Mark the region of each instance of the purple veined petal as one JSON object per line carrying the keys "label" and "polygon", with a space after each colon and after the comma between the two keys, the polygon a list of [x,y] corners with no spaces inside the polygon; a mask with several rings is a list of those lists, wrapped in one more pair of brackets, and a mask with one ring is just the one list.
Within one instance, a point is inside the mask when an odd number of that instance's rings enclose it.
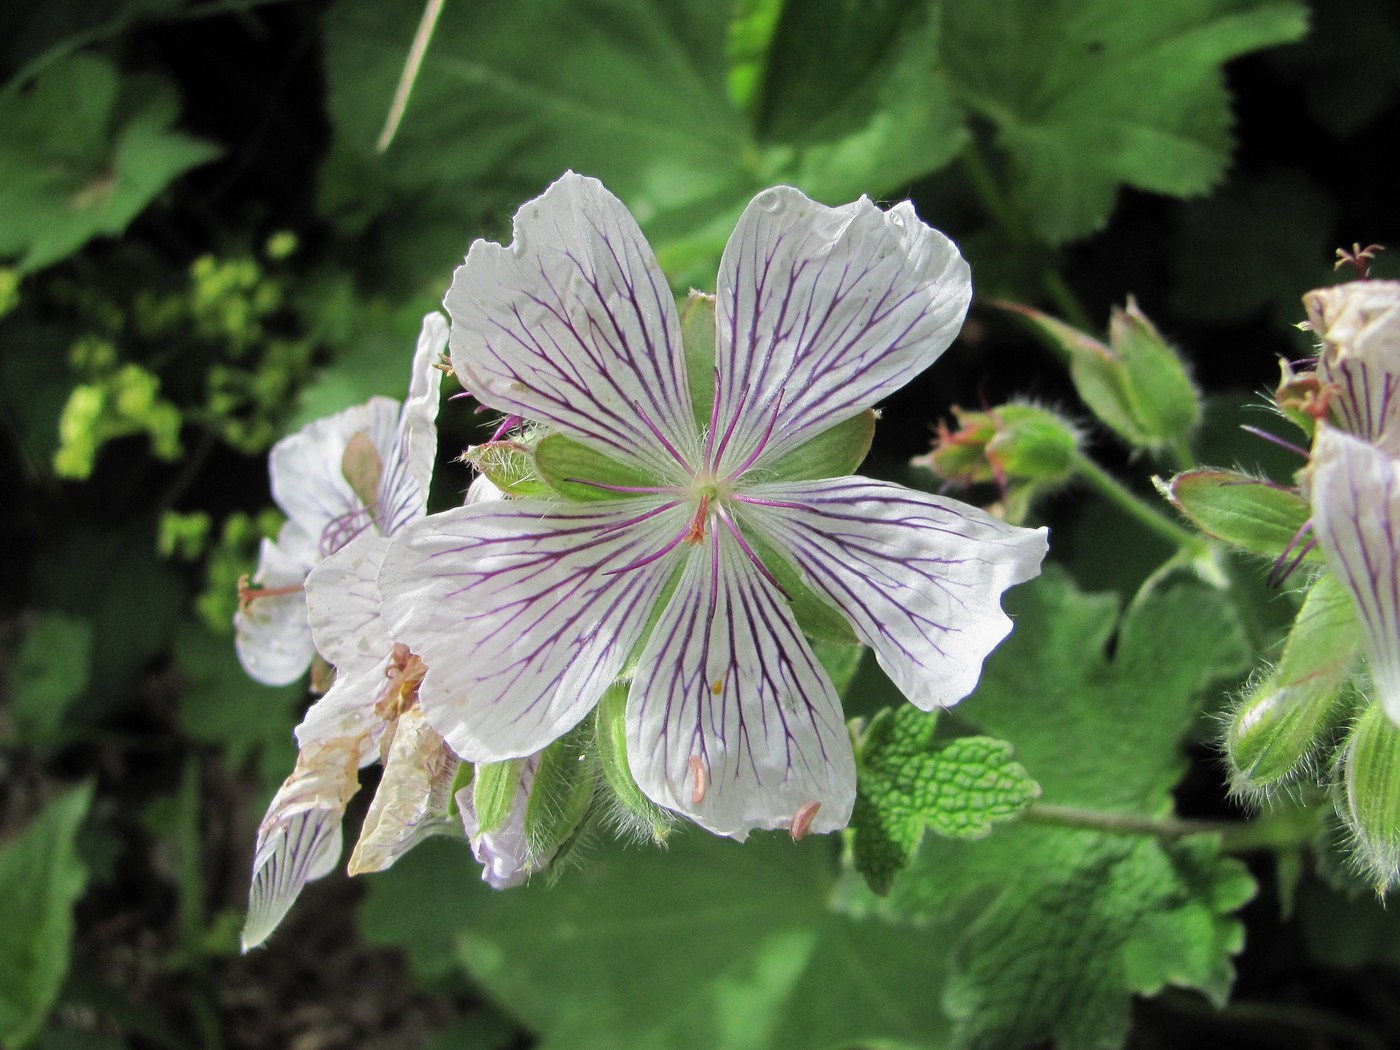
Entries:
{"label": "purple veined petal", "polygon": [[[253,679],[267,685],[287,685],[305,674],[315,653],[304,593],[297,592],[257,598],[235,613],[235,644],[241,664]],[[262,540],[259,565],[253,581],[259,588],[274,589],[301,587],[312,564],[310,552],[313,542],[288,521],[278,542]]]}
{"label": "purple veined petal", "polygon": [[670,288],[637,224],[624,206],[597,181],[569,172],[517,212],[510,246],[474,241],[443,302],[451,318],[451,354],[454,369],[477,399],[497,410],[541,421],[609,456],[670,476],[680,468],[666,444],[693,466],[697,460],[698,434],[687,390],[678,316]]}
{"label": "purple veined petal", "polygon": [[346,447],[357,432],[366,432],[383,461],[391,450],[399,416],[399,402],[378,396],[368,402],[311,423],[277,443],[269,456],[274,500],[300,529],[319,540],[319,553],[323,556],[342,546],[371,521],[341,471]]}
{"label": "purple veined petal", "polygon": [[857,476],[832,480],[751,486],[740,497],[764,502],[740,503],[739,517],[796,565],[805,580],[848,618],[858,637],[873,649],[882,668],[913,703],[926,710],[954,704],[977,685],[984,659],[1009,632],[1012,623],[1000,608],[1000,596],[1009,587],[1037,576],[1047,548],[1047,530],[1014,527],[960,502]]}
{"label": "purple veined petal", "polygon": [[971,297],[970,270],[951,240],[921,222],[907,201],[884,213],[866,198],[838,208],[820,206],[792,187],[778,187],[761,192],[745,210],[724,251],[718,282],[716,364],[720,378],[718,425],[735,430],[722,461],[725,472],[748,459],[759,445],[776,406],[782,406],[759,465],[769,462],[828,428],[873,405],[929,366],[951,343],[961,325]]}
{"label": "purple veined petal", "polygon": [[460,762],[425,720],[420,709],[411,706],[396,719],[384,766],[384,771],[347,867],[350,875],[385,870],[421,840],[436,834],[462,834],[461,824],[448,812],[451,787]]}
{"label": "purple veined petal", "polygon": [[373,531],[359,536],[340,550],[321,561],[305,579],[305,599],[310,630],[318,652],[343,675],[352,675],[380,663],[394,645],[380,617],[380,598],[377,579],[381,563],[391,541]]}
{"label": "purple veined petal", "polygon": [[392,445],[385,456],[378,496],[377,518],[380,530],[385,535],[392,535],[409,522],[424,515],[437,449],[436,419],[439,407],[442,372],[436,365],[448,346],[447,323],[439,313],[425,315],[413,360],[409,394],[401,409]]}
{"label": "purple veined petal", "polygon": [[279,924],[307,882],[325,876],[335,865],[342,849],[342,820],[346,804],[358,788],[357,745],[352,741],[331,741],[301,750],[296,767],[274,797],[258,831],[248,909],[241,942],[245,952],[263,942]]}
{"label": "purple veined petal", "polygon": [[376,709],[379,702],[393,687],[394,659],[388,654],[375,664],[355,673],[338,675],[331,688],[310,707],[294,733],[302,751],[333,742],[353,742],[358,754],[358,765],[365,765],[378,758],[380,742],[387,727],[384,717]]}
{"label": "purple veined petal", "polygon": [[614,571],[657,552],[688,525],[687,508],[660,496],[584,504],[563,504],[527,499],[480,503],[432,515],[407,527],[393,542],[381,570],[382,613],[393,637],[412,649],[429,667],[418,694],[425,715],[459,756],[473,762],[499,761],[533,754],[580,722],[623,668],[674,565],[675,553],[624,572]]}
{"label": "purple veined petal", "polygon": [[852,747],[837,695],[784,601],[724,529],[715,529],[706,544],[690,548],[679,584],[646,643],[629,693],[626,718],[629,764],[639,786],[655,803],[682,814],[711,831],[743,840],[751,830],[788,827],[815,802],[820,804],[809,830],[831,832],[847,825],[854,800],[856,779]]}
{"label": "purple veined petal", "polygon": [[1319,364],[1319,377],[1337,391],[1329,403],[1340,426],[1348,432],[1380,446],[1391,456],[1400,456],[1400,371],[1390,371],[1379,364],[1350,357],[1334,359],[1326,355]]}
{"label": "purple veined petal", "polygon": [[471,843],[474,856],[482,866],[482,879],[496,889],[506,889],[524,884],[537,867],[545,866],[550,858],[531,858],[525,828],[525,819],[530,792],[538,766],[538,756],[531,756],[523,763],[519,787],[505,823],[494,831],[482,834],[476,813],[471,785],[460,790],[455,796],[464,830]]}
{"label": "purple veined petal", "polygon": [[1311,488],[1313,532],[1329,567],[1351,593],[1357,609],[1374,689],[1389,718],[1400,725],[1400,464],[1374,445],[1322,424],[1314,442]]}

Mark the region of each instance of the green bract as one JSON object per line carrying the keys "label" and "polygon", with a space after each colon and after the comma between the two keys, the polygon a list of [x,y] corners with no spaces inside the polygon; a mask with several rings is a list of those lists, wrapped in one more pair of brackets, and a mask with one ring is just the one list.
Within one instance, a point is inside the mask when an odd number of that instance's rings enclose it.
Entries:
{"label": "green bract", "polygon": [[1400,874],[1400,730],[1390,721],[1381,705],[1373,703],[1366,706],[1353,727],[1346,744],[1343,761],[1344,809],[1342,814],[1354,838],[1354,859],[1382,892],[1395,883]]}
{"label": "green bract", "polygon": [[[1204,533],[1250,553],[1276,558],[1284,554],[1297,540],[1310,515],[1309,503],[1295,491],[1277,484],[1228,470],[1205,468],[1177,474],[1163,492],[1177,509]],[[1309,551],[1303,560],[1320,561],[1320,555]]]}

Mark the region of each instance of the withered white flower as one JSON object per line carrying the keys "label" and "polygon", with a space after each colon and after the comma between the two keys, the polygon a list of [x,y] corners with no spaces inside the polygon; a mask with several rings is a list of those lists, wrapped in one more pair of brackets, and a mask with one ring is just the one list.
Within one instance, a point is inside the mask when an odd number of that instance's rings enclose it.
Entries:
{"label": "withered white flower", "polygon": [[831,831],[847,824],[855,795],[854,755],[839,700],[793,612],[797,590],[846,622],[910,699],[925,710],[952,704],[975,687],[984,657],[1011,629],[998,601],[1005,588],[1036,575],[1046,549],[1045,532],[1015,528],[961,503],[875,480],[813,473],[812,440],[850,423],[933,362],[954,339],[970,301],[969,269],[949,239],[921,223],[908,202],[883,213],[867,200],[829,209],[784,186],[760,193],[745,211],[724,253],[719,277],[713,354],[687,368],[678,312],[662,272],[631,214],[596,181],[569,173],[518,212],[511,246],[476,241],[447,294],[453,368],[484,405],[541,423],[569,441],[576,470],[557,485],[570,499],[516,499],[461,508],[414,523],[395,539],[379,576],[387,624],[429,667],[418,696],[425,715],[457,754],[472,761],[497,761],[534,754],[585,718],[614,679],[628,675],[627,750],[631,773],[648,797],[719,834],[742,838],[755,828]]}

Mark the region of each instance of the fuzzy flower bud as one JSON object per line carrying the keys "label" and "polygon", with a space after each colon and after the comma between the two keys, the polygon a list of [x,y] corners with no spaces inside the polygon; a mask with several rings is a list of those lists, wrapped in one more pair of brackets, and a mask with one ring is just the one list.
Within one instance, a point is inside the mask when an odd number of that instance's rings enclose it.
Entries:
{"label": "fuzzy flower bud", "polygon": [[1344,810],[1342,815],[1355,841],[1354,859],[1381,892],[1400,878],[1400,730],[1388,719],[1380,705],[1372,704],[1364,709],[1347,739],[1343,759]]}

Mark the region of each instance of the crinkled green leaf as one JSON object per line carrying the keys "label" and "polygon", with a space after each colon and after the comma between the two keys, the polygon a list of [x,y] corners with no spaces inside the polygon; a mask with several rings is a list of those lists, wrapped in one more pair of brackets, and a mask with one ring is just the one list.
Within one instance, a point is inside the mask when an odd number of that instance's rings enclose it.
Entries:
{"label": "crinkled green leaf", "polygon": [[431,978],[462,969],[539,1037],[540,1050],[842,1050],[857,1046],[941,1049],[948,1041],[936,991],[944,977],[953,926],[938,920],[919,931],[835,914],[828,907],[834,869],[829,839],[810,838],[795,846],[785,835],[757,835],[741,845],[692,830],[673,836],[667,849],[598,850],[551,888],[542,880],[499,894],[472,877],[468,851],[439,841],[428,841],[370,883],[360,927],[370,942],[403,948],[419,974]]}
{"label": "crinkled green leaf", "polygon": [[92,792],[89,784],[51,802],[23,832],[0,847],[0,897],[4,902],[5,919],[0,924],[0,1045],[18,1050],[34,1037],[56,998],[68,969],[74,930],[72,908],[87,883],[87,871],[78,856],[75,844],[78,830],[88,810]]}
{"label": "crinkled green leaf", "polygon": [[[1261,479],[1227,470],[1207,468],[1189,471],[1175,476],[1165,492],[1176,508],[1204,533],[1252,553],[1276,558],[1296,543],[1301,530],[1311,514],[1308,502],[1295,491]],[[1305,558],[1318,562],[1320,555],[1310,553]]]}
{"label": "crinkled green leaf", "polygon": [[1019,814],[1039,795],[1039,787],[1013,758],[1010,744],[987,737],[960,737],[940,746],[934,744],[937,717],[907,705],[881,712],[867,728],[859,746],[859,790],[851,824],[852,855],[856,867],[876,893],[888,893],[897,874],[910,865],[927,826],[940,835],[956,838],[978,838],[990,832],[994,823]]}
{"label": "crinkled green leaf", "polygon": [[1197,716],[1203,689],[1240,673],[1247,664],[1247,650],[1226,597],[1194,582],[1168,583],[1140,596],[1121,620],[1115,597],[1079,593],[1061,573],[1049,571],[1007,596],[1017,628],[988,661],[980,687],[957,711],[984,731],[1014,741],[1018,759],[1043,788],[1042,800],[1021,819],[976,842],[927,837],[912,867],[883,899],[850,877],[842,901],[857,914],[880,914],[894,922],[917,923],[960,915],[963,927],[944,1001],[957,1025],[954,1046],[1000,1048],[1053,1040],[1065,1050],[1119,1045],[1127,1030],[1131,997],[1171,985],[1195,988],[1222,1002],[1232,979],[1230,956],[1240,948],[1244,929],[1233,913],[1254,891],[1243,865],[1220,855],[1216,841],[1206,835],[1172,843],[1141,834],[1113,834],[1036,822],[1045,810],[1101,812],[1139,820],[1171,815],[1173,787],[1185,768],[1182,741]]}
{"label": "crinkled green leaf", "polygon": [[0,256],[18,256],[21,270],[35,270],[63,259],[95,236],[118,234],[180,174],[219,155],[217,147],[169,130],[178,115],[174,93],[165,83],[148,79],[134,79],[136,89],[120,84],[116,68],[104,58],[79,52],[46,68],[27,92],[0,95],[0,215]]}
{"label": "crinkled green leaf", "polygon": [[942,54],[958,98],[996,128],[997,141],[1012,163],[1015,191],[1036,234],[1054,244],[1091,234],[1106,223],[1120,185],[1181,197],[1204,194],[1218,183],[1230,158],[1232,116],[1221,67],[1230,59],[1258,49],[1298,39],[1307,29],[1305,6],[1284,0],[1182,0],[1144,5],[1128,0],[996,0],[944,6]]}
{"label": "crinkled green leaf", "polygon": [[[418,21],[419,9],[369,0],[341,0],[326,15],[330,115],[336,130],[323,184],[322,207],[343,229],[356,230],[393,208],[399,230],[423,230],[435,240],[403,237],[403,266],[442,269],[462,254],[462,230],[480,229],[482,216],[503,217],[569,168],[598,177],[634,211],[676,285],[713,286],[716,260],[740,211],[759,188],[788,182],[834,204],[864,193],[899,192],[914,179],[951,161],[964,140],[960,116],[933,68],[934,27],[901,35],[859,81],[866,104],[815,139],[808,134],[761,146],[750,115],[730,98],[729,4],[665,0],[522,0],[509,4],[448,4],[444,8],[397,137],[385,155],[374,146]],[[778,98],[790,81],[765,88],[765,98]],[[761,47],[765,34],[758,30],[749,43]]]}

